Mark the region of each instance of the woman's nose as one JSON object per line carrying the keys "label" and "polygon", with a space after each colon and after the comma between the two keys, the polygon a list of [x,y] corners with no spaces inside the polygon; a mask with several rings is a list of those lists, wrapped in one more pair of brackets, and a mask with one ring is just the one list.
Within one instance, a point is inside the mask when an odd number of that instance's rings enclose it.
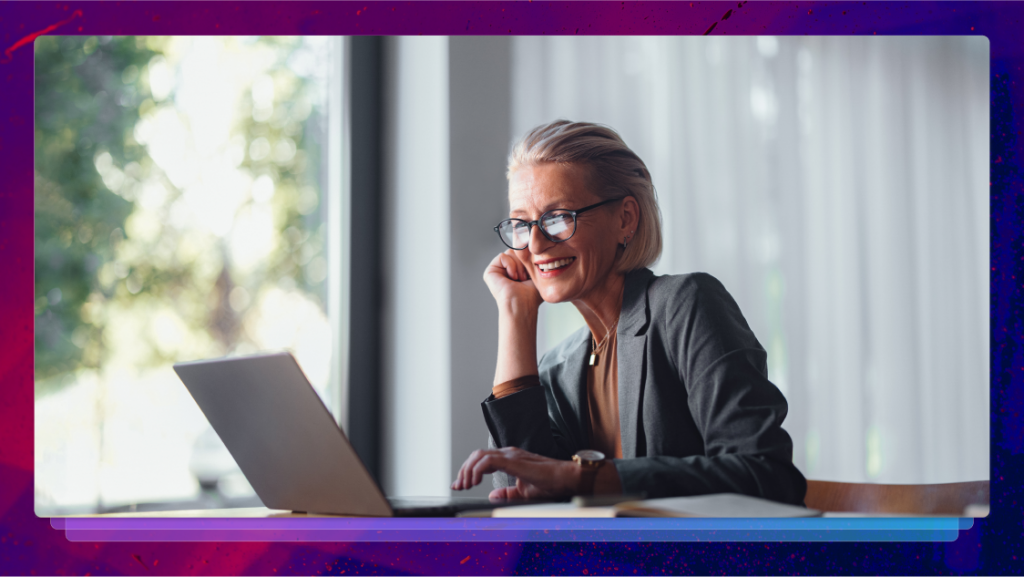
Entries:
{"label": "woman's nose", "polygon": [[549,249],[553,243],[544,235],[538,222],[538,224],[531,228],[531,236],[529,246],[531,253],[536,254],[540,254]]}

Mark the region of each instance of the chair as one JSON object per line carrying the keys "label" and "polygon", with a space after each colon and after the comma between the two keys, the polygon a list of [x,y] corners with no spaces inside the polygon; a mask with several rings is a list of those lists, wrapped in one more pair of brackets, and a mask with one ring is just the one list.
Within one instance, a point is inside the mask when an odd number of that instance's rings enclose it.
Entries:
{"label": "chair", "polygon": [[849,512],[873,514],[906,514],[964,516],[967,507],[973,505],[989,506],[989,481],[977,481],[939,484],[907,485],[866,484],[808,480],[805,501],[807,507],[825,512]]}

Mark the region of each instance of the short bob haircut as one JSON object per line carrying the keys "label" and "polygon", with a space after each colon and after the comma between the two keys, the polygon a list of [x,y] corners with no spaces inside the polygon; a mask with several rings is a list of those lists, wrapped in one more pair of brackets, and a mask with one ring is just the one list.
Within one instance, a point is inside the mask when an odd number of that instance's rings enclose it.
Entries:
{"label": "short bob haircut", "polygon": [[562,163],[586,167],[589,171],[595,193],[602,201],[633,196],[640,207],[639,223],[634,237],[618,258],[616,270],[623,273],[651,266],[659,257],[662,250],[661,217],[654,186],[645,163],[627,146],[617,132],[607,126],[591,123],[558,120],[534,128],[514,144],[508,160],[507,178],[511,179],[513,173],[522,167],[547,163]]}

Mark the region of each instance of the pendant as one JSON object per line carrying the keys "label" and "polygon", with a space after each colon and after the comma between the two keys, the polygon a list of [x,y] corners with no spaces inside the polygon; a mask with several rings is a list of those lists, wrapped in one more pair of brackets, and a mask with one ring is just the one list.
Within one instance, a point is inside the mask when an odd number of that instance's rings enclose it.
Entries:
{"label": "pendant", "polygon": [[598,358],[596,353],[592,353],[590,356],[590,366],[595,366],[597,362]]}

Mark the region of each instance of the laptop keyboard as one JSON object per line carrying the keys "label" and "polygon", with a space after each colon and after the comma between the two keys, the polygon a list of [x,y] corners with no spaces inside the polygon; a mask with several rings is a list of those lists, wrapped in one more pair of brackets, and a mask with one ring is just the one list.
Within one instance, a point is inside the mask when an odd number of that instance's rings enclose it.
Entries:
{"label": "laptop keyboard", "polygon": [[460,512],[469,510],[490,509],[503,505],[499,503],[493,503],[485,498],[477,498],[419,497],[389,497],[388,500],[396,516],[409,517],[452,517]]}

